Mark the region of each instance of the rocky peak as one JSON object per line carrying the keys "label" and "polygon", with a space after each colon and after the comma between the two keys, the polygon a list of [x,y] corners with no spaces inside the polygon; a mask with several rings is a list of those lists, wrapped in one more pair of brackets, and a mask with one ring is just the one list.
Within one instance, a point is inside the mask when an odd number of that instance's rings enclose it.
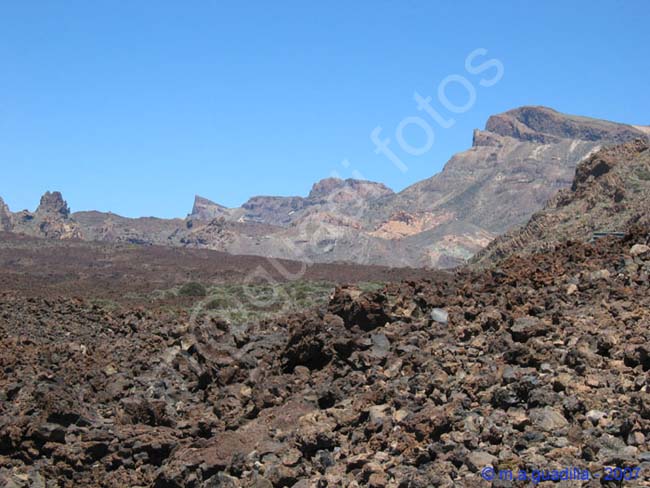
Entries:
{"label": "rocky peak", "polygon": [[0,196],[0,231],[7,231],[11,230],[12,226],[12,218],[11,213],[8,207]]}
{"label": "rocky peak", "polygon": [[215,218],[223,216],[227,212],[227,208],[212,201],[206,198],[196,195],[195,198],[194,203],[190,217],[197,218],[203,220],[211,220]]}
{"label": "rocky peak", "polygon": [[340,178],[330,177],[331,178],[326,178],[314,183],[310,192],[308,198],[320,198],[328,195],[345,185],[345,180]]}
{"label": "rocky peak", "polygon": [[199,195],[195,195],[194,205],[194,209],[199,209],[203,207],[209,206],[213,206],[224,209],[227,208]]}
{"label": "rocky peak", "polygon": [[325,198],[342,189],[349,189],[360,193],[360,196],[366,197],[373,196],[377,197],[390,194],[394,194],[392,190],[381,183],[364,180],[352,179],[344,179],[330,177],[323,179],[314,184],[309,194],[308,199],[320,199]]}
{"label": "rocky peak", "polygon": [[13,232],[34,236],[55,239],[79,239],[83,238],[83,234],[79,225],[74,219],[70,217],[70,210],[66,202],[63,198],[60,192],[46,192],[41,198],[40,203],[35,212],[22,211],[14,215],[11,230]]}
{"label": "rocky peak", "polygon": [[489,117],[486,126],[486,131],[524,141],[541,143],[545,144],[558,142],[563,139],[570,139],[586,141],[608,141],[612,143],[621,143],[638,137],[646,138],[644,131],[629,125],[589,118],[564,114],[549,108],[540,106],[525,106]]}
{"label": "rocky peak", "polygon": [[68,218],[70,214],[70,210],[66,202],[63,198],[61,193],[57,191],[53,192],[46,192],[41,198],[40,203],[36,211],[37,214],[59,214],[64,218]]}

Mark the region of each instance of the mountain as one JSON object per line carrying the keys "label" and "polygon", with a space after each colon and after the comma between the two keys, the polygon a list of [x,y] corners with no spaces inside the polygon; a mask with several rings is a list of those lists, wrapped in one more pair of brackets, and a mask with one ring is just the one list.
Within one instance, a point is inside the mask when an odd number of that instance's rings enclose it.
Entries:
{"label": "mountain", "polygon": [[[523,224],[559,190],[570,188],[577,165],[602,147],[639,139],[648,140],[650,128],[629,125],[564,114],[545,107],[522,107],[489,118],[484,130],[474,130],[472,148],[452,156],[440,173],[396,193],[380,183],[350,179],[327,178],[316,183],[307,196],[254,196],[239,208],[228,208],[196,195],[192,211],[185,219],[125,218],[111,213],[83,212],[72,214],[62,208],[60,194],[50,194],[46,203],[56,211],[13,214],[14,231],[56,238],[81,237],[85,239],[212,249],[235,254],[247,254],[312,262],[351,262],[380,265],[446,268],[464,263],[499,235]],[[37,226],[29,220],[42,214]],[[43,217],[48,222],[41,227]]]}
{"label": "mountain", "polygon": [[578,165],[571,188],[559,191],[540,212],[535,213],[523,228],[511,231],[499,237],[475,257],[474,261],[480,264],[489,264],[514,253],[525,254],[547,250],[569,239],[587,241],[597,232],[626,232],[636,225],[650,227],[650,146],[646,140],[636,140],[624,144],[601,149]]}
{"label": "mountain", "polygon": [[366,202],[380,197],[394,194],[394,192],[381,183],[352,179],[326,178],[314,184],[307,197],[295,196],[282,197],[278,196],[256,196],[251,198],[239,208],[228,209],[201,197],[196,197],[194,206],[189,218],[199,220],[208,220],[220,217],[235,221],[256,222],[272,225],[287,226],[300,220],[307,214],[318,212],[327,212],[346,215],[358,215],[359,211],[358,207]]}
{"label": "mountain", "polygon": [[490,117],[484,131],[475,130],[471,149],[453,156],[441,173],[407,188],[389,200],[376,202],[373,220],[390,221],[392,212],[408,212],[421,218],[429,218],[436,222],[440,220],[456,220],[478,226],[491,233],[499,234],[515,225],[524,224],[532,213],[541,208],[558,189],[570,186],[577,163],[602,145],[614,144],[646,136],[642,130],[631,126],[563,114],[544,107],[524,107]]}
{"label": "mountain", "polygon": [[[484,130],[475,130],[471,149],[452,157],[441,172],[396,194],[384,187],[374,187],[369,183],[328,179],[317,183],[307,199],[299,197],[257,197],[250,200],[234,216],[239,219],[281,226],[283,230],[268,235],[264,241],[247,247],[247,251],[282,257],[300,256],[315,261],[350,261],[415,266],[450,267],[463,262],[482,249],[499,234],[524,223],[560,189],[570,187],[577,163],[601,147],[648,136],[648,128],[562,114],[546,107],[524,107],[489,117]],[[353,208],[341,207],[341,188],[345,189],[349,201],[356,202]],[[313,203],[318,194],[327,202]]]}

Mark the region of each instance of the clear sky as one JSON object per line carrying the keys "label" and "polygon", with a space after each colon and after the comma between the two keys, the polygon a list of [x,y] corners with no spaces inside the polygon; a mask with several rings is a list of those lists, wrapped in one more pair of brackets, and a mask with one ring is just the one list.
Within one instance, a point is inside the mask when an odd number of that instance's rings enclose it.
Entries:
{"label": "clear sky", "polygon": [[[97,209],[132,216],[185,216],[190,210],[195,193],[229,206],[238,206],[254,195],[305,195],[315,181],[333,174],[380,181],[397,190],[437,173],[452,154],[470,147],[473,128],[482,128],[488,116],[522,105],[546,105],[561,111],[636,124],[650,124],[650,2],[645,0],[593,1],[349,1],[248,1],[88,0],[44,1],[1,1],[0,7],[0,194],[14,211],[34,208],[44,190],[61,190],[73,210]],[[445,128],[417,106],[413,93],[430,98],[430,108],[455,125]],[[371,142],[370,133],[379,126],[378,140],[391,139],[387,146],[404,166],[396,165]],[[442,103],[437,90],[442,82],[448,108]],[[471,59],[468,72],[465,59],[478,49],[485,49]]]}

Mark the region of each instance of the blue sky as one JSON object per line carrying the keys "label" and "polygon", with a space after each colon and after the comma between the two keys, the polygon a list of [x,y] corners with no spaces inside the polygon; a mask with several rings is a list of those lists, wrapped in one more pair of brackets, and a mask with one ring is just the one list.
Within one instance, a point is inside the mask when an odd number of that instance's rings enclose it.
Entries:
{"label": "blue sky", "polygon": [[[522,105],[545,105],[566,112],[637,124],[650,124],[650,64],[648,60],[650,3],[644,0],[608,1],[389,1],[189,1],[47,1],[1,2],[0,8],[0,194],[14,211],[34,207],[45,190],[61,190],[73,210],[97,209],[129,216],[185,216],[197,193],[229,206],[238,206],[253,195],[305,195],[315,181],[333,174],[380,181],[397,190],[437,173],[452,154],[470,147],[473,128],[482,128],[488,116]],[[495,65],[475,75],[466,71],[466,57],[480,47],[488,52],[469,63],[475,68],[494,58],[503,66],[503,77],[493,86],[481,86],[480,80],[492,80],[499,74]],[[432,97],[431,106],[446,119],[453,116],[456,124],[445,129],[417,108],[413,93]],[[408,171],[402,171],[383,154],[377,154],[369,133],[377,127]],[[467,104],[471,88],[476,96],[470,108],[454,115],[439,101],[438,88],[442,81],[457,76],[443,90],[451,107]],[[406,153],[395,138],[402,121],[402,141],[421,151]],[[414,117],[428,121],[430,132],[413,123]],[[472,86],[460,84],[460,76]]]}

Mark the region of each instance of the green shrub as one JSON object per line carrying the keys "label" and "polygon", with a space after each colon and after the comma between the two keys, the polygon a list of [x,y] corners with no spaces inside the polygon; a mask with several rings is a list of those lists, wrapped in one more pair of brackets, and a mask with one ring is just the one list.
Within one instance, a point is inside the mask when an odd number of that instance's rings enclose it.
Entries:
{"label": "green shrub", "polygon": [[206,297],[207,293],[206,287],[200,283],[194,282],[190,282],[185,284],[180,288],[178,293],[180,296],[197,297]]}
{"label": "green shrub", "polygon": [[209,310],[215,310],[228,309],[231,305],[227,298],[220,297],[212,299],[206,304],[205,308]]}
{"label": "green shrub", "polygon": [[299,289],[295,291],[294,296],[294,300],[299,301],[305,301],[308,297],[309,296],[307,291],[302,289]]}

